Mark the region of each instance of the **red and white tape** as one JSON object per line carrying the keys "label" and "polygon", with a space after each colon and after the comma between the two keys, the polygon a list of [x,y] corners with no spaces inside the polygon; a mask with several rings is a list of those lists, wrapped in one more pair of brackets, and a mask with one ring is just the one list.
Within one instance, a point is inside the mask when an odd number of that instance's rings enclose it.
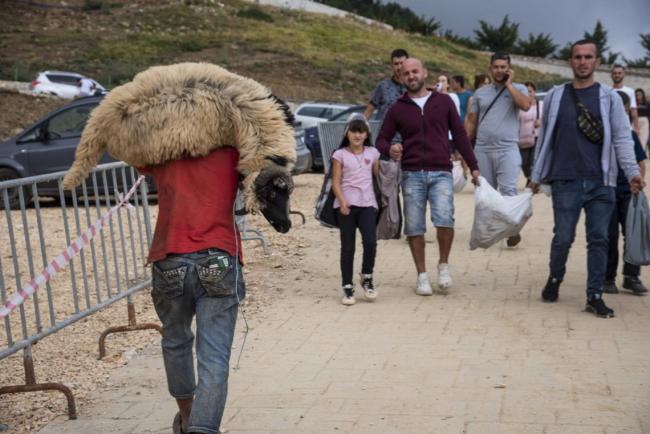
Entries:
{"label": "red and white tape", "polygon": [[43,286],[48,280],[64,268],[72,259],[76,255],[84,248],[113,216],[118,209],[125,206],[129,208],[133,208],[128,202],[136,190],[139,185],[146,177],[140,176],[129,191],[125,196],[119,195],[120,201],[119,203],[102,214],[100,218],[83,233],[60,254],[53,259],[47,267],[43,269],[41,273],[35,277],[27,284],[20,288],[4,306],[0,306],[0,319],[6,317],[17,307],[33,294],[38,288]]}

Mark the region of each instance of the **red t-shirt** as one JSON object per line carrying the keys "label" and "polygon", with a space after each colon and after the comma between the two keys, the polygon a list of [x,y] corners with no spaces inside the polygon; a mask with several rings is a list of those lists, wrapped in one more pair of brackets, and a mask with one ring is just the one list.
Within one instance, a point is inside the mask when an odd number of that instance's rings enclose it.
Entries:
{"label": "red t-shirt", "polygon": [[149,263],[164,259],[169,253],[190,253],[210,248],[217,248],[234,255],[239,251],[239,260],[242,261],[241,241],[233,217],[233,207],[238,185],[238,173],[236,169],[239,158],[239,152],[233,147],[224,147],[215,150],[205,157],[174,160],[159,166],[151,166],[137,169],[142,173],[151,175],[157,187],[159,212],[152,243],[148,258]]}

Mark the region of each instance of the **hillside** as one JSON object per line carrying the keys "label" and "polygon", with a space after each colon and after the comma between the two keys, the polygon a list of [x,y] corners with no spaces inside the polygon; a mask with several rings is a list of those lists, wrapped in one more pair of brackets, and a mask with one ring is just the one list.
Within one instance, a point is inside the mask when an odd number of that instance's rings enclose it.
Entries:
{"label": "hillside", "polygon": [[[411,54],[424,60],[432,75],[444,72],[452,74],[461,73],[468,77],[485,70],[488,61],[487,54],[472,51],[451,43],[442,38],[422,36],[365,25],[350,18],[343,19],[256,5],[238,0],[170,1],[72,1],[65,2],[68,8],[47,8],[32,6],[17,1],[5,3],[0,14],[0,78],[30,81],[39,70],[57,69],[74,71],[90,75],[109,87],[128,80],[137,72],[151,65],[190,61],[204,61],[219,64],[235,72],[252,77],[270,87],[279,96],[294,100],[321,99],[364,102],[376,83],[388,74],[387,56],[394,47],[406,48]],[[554,81],[554,77],[517,67],[518,80]],[[83,5],[100,7],[94,10],[84,10]],[[59,1],[49,1],[53,5],[61,5]]]}

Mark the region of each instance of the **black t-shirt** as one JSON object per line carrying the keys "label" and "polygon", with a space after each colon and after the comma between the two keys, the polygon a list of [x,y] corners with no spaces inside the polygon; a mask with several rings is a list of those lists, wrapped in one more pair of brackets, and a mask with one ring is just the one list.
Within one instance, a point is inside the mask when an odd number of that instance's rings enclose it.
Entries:
{"label": "black t-shirt", "polygon": [[[549,180],[601,180],[603,175],[601,166],[602,144],[592,144],[577,127],[577,120],[576,107],[569,88],[570,84],[566,84],[560,104],[554,132],[553,151],[553,159]],[[586,106],[595,118],[601,119],[599,97],[600,84],[596,83],[588,88],[574,90],[579,101]]]}
{"label": "black t-shirt", "polygon": [[638,104],[637,108],[638,116],[641,117],[650,117],[649,109],[647,104],[643,103],[645,104]]}

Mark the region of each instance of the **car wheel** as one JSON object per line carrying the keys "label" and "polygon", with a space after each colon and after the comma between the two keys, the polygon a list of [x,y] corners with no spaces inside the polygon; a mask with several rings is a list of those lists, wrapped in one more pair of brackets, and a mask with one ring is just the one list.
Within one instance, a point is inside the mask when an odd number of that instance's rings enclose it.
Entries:
{"label": "car wheel", "polygon": [[[15,187],[7,189],[9,208],[15,210],[20,209],[19,188],[23,188],[23,198],[26,205],[30,200],[29,189],[22,187]],[[19,174],[13,170],[8,168],[0,168],[0,183],[4,181],[12,180],[20,178]],[[0,188],[0,210],[5,208],[4,199],[4,189]]]}

